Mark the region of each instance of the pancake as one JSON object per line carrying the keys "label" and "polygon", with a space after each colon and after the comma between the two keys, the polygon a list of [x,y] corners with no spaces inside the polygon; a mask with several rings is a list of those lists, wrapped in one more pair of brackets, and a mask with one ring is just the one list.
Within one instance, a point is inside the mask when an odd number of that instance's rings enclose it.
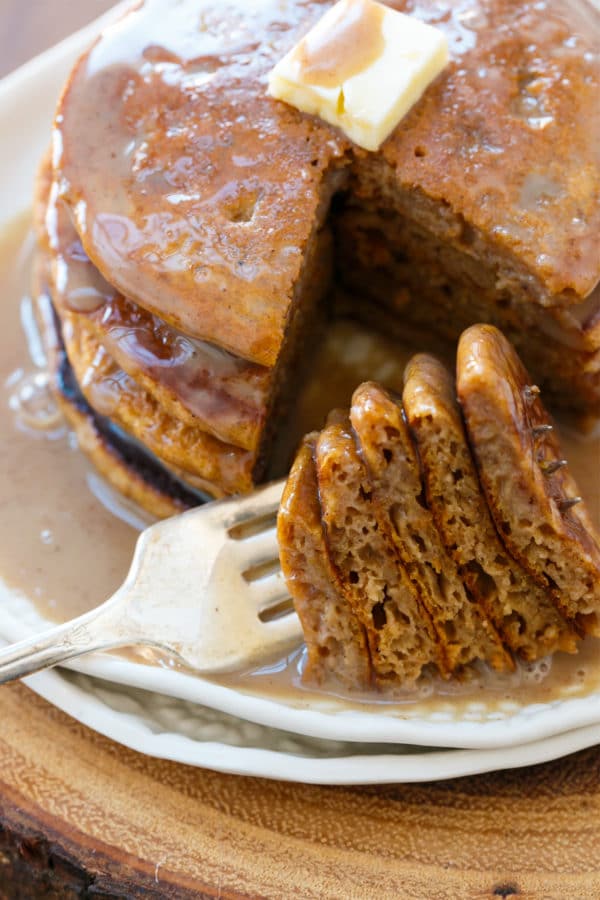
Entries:
{"label": "pancake", "polygon": [[80,449],[86,454],[103,477],[120,493],[158,518],[165,518],[202,503],[208,498],[206,492],[195,490],[150,454],[148,450],[120,430],[113,422],[95,413],[82,395],[64,349],[59,323],[54,311],[50,297],[44,286],[43,267],[36,266],[37,273],[34,279],[37,289],[33,292],[36,317],[48,361],[48,368],[54,393],[66,420],[76,436]]}
{"label": "pancake", "polygon": [[498,330],[490,326],[474,326],[462,335],[459,345],[457,363],[457,390],[483,489],[498,532],[509,551],[542,586],[556,591],[561,610],[568,618],[576,619],[586,631],[600,635],[600,541],[563,456],[552,422],[529,375],[512,346]]}
{"label": "pancake", "polygon": [[319,237],[327,220],[335,232],[338,281],[372,298],[374,320],[379,306],[394,309],[399,322],[453,341],[465,326],[483,318],[497,323],[514,339],[557,401],[596,415],[600,412],[600,295],[592,293],[600,277],[597,243],[600,215],[596,200],[600,183],[595,146],[598,14],[583,1],[519,5],[509,0],[474,3],[466,13],[462,2],[393,4],[445,30],[453,60],[376,154],[356,149],[332,127],[266,95],[267,72],[330,6],[329,0],[292,0],[288,3],[199,0],[148,0],[107,31],[77,64],[59,105],[54,154],[55,177],[90,260],[122,295],[187,334],[265,367],[275,367],[277,384],[289,381],[287,362],[298,339],[298,317],[306,318]]}
{"label": "pancake", "polygon": [[556,608],[550,589],[540,587],[506,551],[493,524],[479,481],[475,464],[469,447],[456,397],[455,382],[446,368],[435,358],[421,354],[412,358],[406,370],[403,405],[408,424],[416,442],[425,482],[427,502],[444,543],[458,565],[460,574],[471,593],[477,598],[508,647],[518,656],[527,661],[533,661],[558,650],[575,652],[577,635]]}
{"label": "pancake", "polygon": [[[253,484],[253,471],[256,465],[256,454],[242,448],[224,443],[202,429],[198,417],[173,415],[171,403],[162,404],[164,390],[149,378],[153,390],[147,391],[143,376],[140,383],[121,367],[95,335],[94,312],[106,324],[98,329],[102,335],[107,327],[116,327],[112,310],[118,299],[99,274],[95,274],[65,213],[65,206],[57,201],[47,161],[43,160],[38,179],[34,217],[39,243],[34,293],[48,293],[55,313],[59,314],[61,352],[66,352],[72,380],[95,416],[111,422],[150,451],[150,456],[172,471],[191,488],[216,497],[250,489]],[[87,314],[71,311],[67,301],[73,292],[83,294],[91,309]],[[151,483],[148,495],[151,513],[156,507]],[[82,440],[82,450],[89,445],[97,456],[94,444]],[[101,467],[104,475],[111,460],[108,456]],[[152,336],[146,333],[142,339],[147,345]],[[117,469],[114,480],[122,482]],[[64,402],[59,389],[59,402]],[[150,352],[143,354],[147,362]]]}
{"label": "pancake", "polygon": [[[99,273],[85,254],[67,208],[60,198],[46,157],[41,166],[37,184],[35,220],[40,252],[49,256],[49,289],[67,338],[67,350],[80,377],[87,373],[88,381],[82,388],[92,405],[105,404],[109,391],[93,389],[94,381],[121,387],[120,393],[131,401],[118,403],[117,422],[171,466],[177,465],[192,485],[196,479],[185,475],[186,470],[199,477],[214,496],[250,489],[261,476],[268,461],[266,451],[275,420],[282,415],[287,401],[285,383],[277,380],[278,370],[258,366],[202,341],[188,337],[120,295]],[[328,234],[324,232],[317,241],[313,282],[319,292],[328,281],[329,273],[322,268],[327,262]],[[95,377],[89,366],[99,353]],[[307,329],[312,333],[316,324],[312,316]],[[136,420],[136,406],[145,412]],[[285,364],[293,368],[295,360],[288,358]],[[304,314],[296,320],[301,327],[305,320]]]}
{"label": "pancake", "polygon": [[333,421],[320,433],[316,448],[318,490],[329,556],[337,573],[337,577],[348,602],[366,631],[375,682],[380,689],[388,690],[398,684],[404,687],[415,683],[426,667],[439,662],[443,669],[443,659],[436,644],[433,629],[390,539],[379,527],[369,476],[359,454],[346,416]]}
{"label": "pancake", "polygon": [[92,408],[99,414],[108,418],[147,447],[154,455],[170,466],[174,466],[186,474],[186,479],[190,484],[199,483],[213,495],[249,491],[252,486],[253,457],[250,452],[228,445],[164,412],[151,395],[118,366],[107,351],[92,335],[78,329],[76,322],[63,316],[62,331],[66,352],[80,388]]}
{"label": "pancake", "polygon": [[598,14],[580,0],[516,6],[511,0],[475,0],[467,12],[461,0],[438,4],[396,0],[391,4],[446,31],[452,60],[376,153],[363,152],[331,126],[266,95],[267,72],[329,7],[333,0],[260,0],[252,5],[238,0],[145,0],[108,28],[75,65],[57,109],[52,158],[39,176],[37,221],[41,252],[51,255],[50,289],[78,378],[85,376],[95,347],[112,379],[128,386],[115,410],[116,422],[160,458],[208,486],[215,496],[247,489],[282,471],[286,460],[274,461],[274,450],[326,321],[341,310],[392,336],[451,354],[462,329],[482,319],[501,326],[523,355],[551,402],[592,417],[600,415],[599,174],[594,135],[600,117],[596,101]]}
{"label": "pancake", "polygon": [[371,667],[365,631],[339,587],[326,544],[319,501],[316,468],[314,458],[316,435],[309,435],[303,441],[287,480],[278,515],[277,531],[282,571],[293,594],[295,608],[301,621],[307,649],[307,659],[303,674],[306,681],[321,685],[340,683],[348,689],[365,690],[371,686]]}
{"label": "pancake", "polygon": [[149,0],[108,30],[75,68],[59,108],[60,159],[54,158],[62,192],[74,214],[75,223],[89,257],[119,292],[192,336],[199,337],[263,365],[274,366],[280,355],[283,336],[290,326],[295,296],[305,263],[327,209],[327,187],[333,192],[336,180],[325,180],[332,159],[341,159],[348,144],[331,130],[326,137],[319,123],[267,97],[264,77],[270,65],[324,10],[323,4],[219,2],[160,2]]}
{"label": "pancake", "polygon": [[271,375],[268,369],[249,363],[207,343],[190,338],[120,295],[100,274],[86,256],[66,206],[58,197],[57,186],[50,181],[42,227],[42,240],[46,240],[51,259],[51,294],[59,314],[77,322],[77,330],[85,330],[99,341],[122,368],[146,390],[150,392],[165,411],[189,425],[200,429],[227,443],[256,452],[259,445],[271,389]]}
{"label": "pancake", "polygon": [[425,499],[419,460],[400,408],[386,391],[374,383],[360,385],[353,395],[350,417],[369,476],[374,504],[385,516],[384,530],[390,533],[415,590],[432,623],[449,672],[454,672],[479,659],[488,662],[498,670],[512,669],[514,664],[484,610],[468,592],[453,560],[444,547]]}

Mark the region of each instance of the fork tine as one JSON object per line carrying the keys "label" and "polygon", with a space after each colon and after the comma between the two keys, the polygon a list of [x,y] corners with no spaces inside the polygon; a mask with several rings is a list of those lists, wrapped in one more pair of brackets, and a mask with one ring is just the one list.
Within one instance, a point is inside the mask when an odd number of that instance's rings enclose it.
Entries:
{"label": "fork tine", "polygon": [[256,609],[259,613],[290,597],[290,595],[282,572],[280,571],[269,576],[251,583],[247,587],[250,599]]}
{"label": "fork tine", "polygon": [[263,624],[262,627],[268,629],[271,640],[276,640],[281,643],[292,642],[303,636],[302,626],[296,613],[293,612],[283,617]]}
{"label": "fork tine", "polygon": [[242,573],[249,569],[261,566],[268,563],[278,561],[279,557],[276,529],[272,526],[270,529],[242,540],[228,542],[228,551],[233,563]]}
{"label": "fork tine", "polygon": [[214,512],[220,514],[222,523],[225,528],[230,528],[276,513],[281,499],[285,482],[281,480],[270,484],[244,497],[235,497],[228,501],[221,501],[214,505]]}

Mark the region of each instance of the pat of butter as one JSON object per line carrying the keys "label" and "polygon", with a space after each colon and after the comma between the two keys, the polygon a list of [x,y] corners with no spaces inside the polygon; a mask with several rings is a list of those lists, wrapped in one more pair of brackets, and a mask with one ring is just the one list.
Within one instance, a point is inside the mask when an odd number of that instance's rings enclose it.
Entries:
{"label": "pat of butter", "polygon": [[305,112],[316,115],[339,128],[355,143],[368,150],[377,150],[403,117],[447,64],[449,58],[447,38],[440,30],[372,0],[341,0],[326,12],[313,28],[273,69],[269,77],[269,94]]}

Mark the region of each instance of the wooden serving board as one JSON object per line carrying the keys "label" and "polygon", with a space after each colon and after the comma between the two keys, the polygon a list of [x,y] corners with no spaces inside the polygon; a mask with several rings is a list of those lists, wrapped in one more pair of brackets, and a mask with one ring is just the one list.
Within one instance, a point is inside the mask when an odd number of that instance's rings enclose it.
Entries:
{"label": "wooden serving board", "polygon": [[458,898],[515,897],[573,900],[600,898],[600,748],[588,750],[554,763],[508,772],[424,785],[353,788],[318,787],[224,775],[144,757],[94,733],[20,685],[0,688],[0,899],[49,897],[210,898],[325,898],[451,900]]}

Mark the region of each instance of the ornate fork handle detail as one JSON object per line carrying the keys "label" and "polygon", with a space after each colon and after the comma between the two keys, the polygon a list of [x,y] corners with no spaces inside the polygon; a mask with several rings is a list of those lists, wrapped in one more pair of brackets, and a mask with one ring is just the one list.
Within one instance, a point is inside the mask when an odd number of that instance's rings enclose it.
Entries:
{"label": "ornate fork handle detail", "polygon": [[31,637],[0,651],[0,684],[8,683],[90,652],[112,649],[138,643],[141,636],[135,622],[125,614],[122,593],[118,592],[99,607],[64,625],[60,625],[42,634]]}

